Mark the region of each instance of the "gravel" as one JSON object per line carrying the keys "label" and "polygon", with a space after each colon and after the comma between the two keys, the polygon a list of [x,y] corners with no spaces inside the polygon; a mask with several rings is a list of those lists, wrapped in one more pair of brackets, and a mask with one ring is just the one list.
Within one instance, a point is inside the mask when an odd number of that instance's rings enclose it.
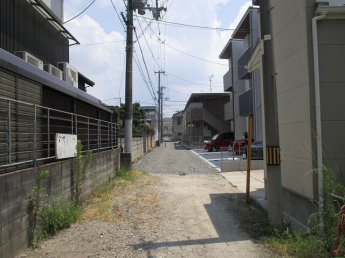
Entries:
{"label": "gravel", "polygon": [[134,168],[139,171],[147,172],[153,174],[173,174],[178,175],[203,174],[218,173],[215,169],[211,167],[205,162],[190,151],[185,148],[177,143],[163,143],[161,146],[155,149],[141,160]]}
{"label": "gravel", "polygon": [[231,196],[238,194],[238,190],[230,185],[219,173],[198,157],[178,144],[167,143],[147,155],[134,168],[135,170],[157,175],[149,175],[128,185],[124,194],[116,195],[112,198],[123,212],[123,216],[118,217],[110,222],[93,220],[83,221],[76,223],[69,229],[62,231],[55,237],[42,244],[40,248],[26,252],[26,258],[67,258],[102,257],[111,258],[116,257],[161,258],[166,257],[211,258],[234,257],[262,258],[272,256],[269,252],[250,238],[245,232],[240,229],[234,215],[231,210]]}

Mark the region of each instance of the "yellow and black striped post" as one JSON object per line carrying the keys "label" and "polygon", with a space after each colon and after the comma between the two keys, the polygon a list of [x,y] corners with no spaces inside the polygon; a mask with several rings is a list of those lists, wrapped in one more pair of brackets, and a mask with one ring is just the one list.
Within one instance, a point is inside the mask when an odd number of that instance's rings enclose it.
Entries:
{"label": "yellow and black striped post", "polygon": [[281,163],[281,161],[280,148],[278,147],[267,146],[266,149],[266,155],[267,165],[280,165]]}

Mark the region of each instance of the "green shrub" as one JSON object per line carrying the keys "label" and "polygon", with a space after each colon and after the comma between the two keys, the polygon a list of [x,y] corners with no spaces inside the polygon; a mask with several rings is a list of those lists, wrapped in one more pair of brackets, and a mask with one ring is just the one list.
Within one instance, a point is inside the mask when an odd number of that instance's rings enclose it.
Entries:
{"label": "green shrub", "polygon": [[116,172],[116,177],[121,178],[126,181],[131,181],[135,179],[135,175],[130,171],[126,169],[121,169]]}
{"label": "green shrub", "polygon": [[40,227],[43,236],[46,237],[54,235],[59,231],[66,228],[70,227],[70,225],[76,222],[81,213],[81,207],[75,202],[54,202],[50,205],[45,207],[42,212],[41,223]]}

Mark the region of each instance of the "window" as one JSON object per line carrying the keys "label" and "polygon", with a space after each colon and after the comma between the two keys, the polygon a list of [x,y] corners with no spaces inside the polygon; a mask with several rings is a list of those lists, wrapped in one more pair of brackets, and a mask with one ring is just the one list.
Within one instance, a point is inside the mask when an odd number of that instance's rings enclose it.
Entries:
{"label": "window", "polygon": [[177,118],[177,125],[181,125],[181,118]]}
{"label": "window", "polygon": [[216,140],[219,134],[216,135],[212,137],[212,140]]}
{"label": "window", "polygon": [[178,136],[182,136],[182,133],[178,133]]}

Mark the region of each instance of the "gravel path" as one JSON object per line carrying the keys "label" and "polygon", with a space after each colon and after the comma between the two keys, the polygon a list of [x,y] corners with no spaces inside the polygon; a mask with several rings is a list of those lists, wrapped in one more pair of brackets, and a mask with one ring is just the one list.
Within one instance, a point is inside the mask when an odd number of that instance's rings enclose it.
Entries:
{"label": "gravel path", "polygon": [[182,173],[193,174],[203,174],[216,173],[217,171],[211,167],[201,159],[194,154],[190,151],[180,145],[176,143],[163,143],[161,147],[157,148],[152,152],[147,155],[141,162],[135,166],[136,170],[148,172],[152,174],[174,174],[178,175]]}
{"label": "gravel path", "polygon": [[239,227],[231,210],[231,197],[238,195],[238,190],[230,185],[222,176],[194,154],[175,144],[169,143],[164,145],[145,156],[141,162],[135,166],[133,170],[146,172],[153,174],[135,182],[128,187],[125,194],[116,197],[118,206],[123,215],[111,221],[81,221],[44,243],[39,249],[27,252],[25,257],[53,258],[114,257],[136,257],[143,258],[182,257],[195,258],[204,257],[208,258],[237,257],[268,257],[272,254],[255,242],[244,232]]}

